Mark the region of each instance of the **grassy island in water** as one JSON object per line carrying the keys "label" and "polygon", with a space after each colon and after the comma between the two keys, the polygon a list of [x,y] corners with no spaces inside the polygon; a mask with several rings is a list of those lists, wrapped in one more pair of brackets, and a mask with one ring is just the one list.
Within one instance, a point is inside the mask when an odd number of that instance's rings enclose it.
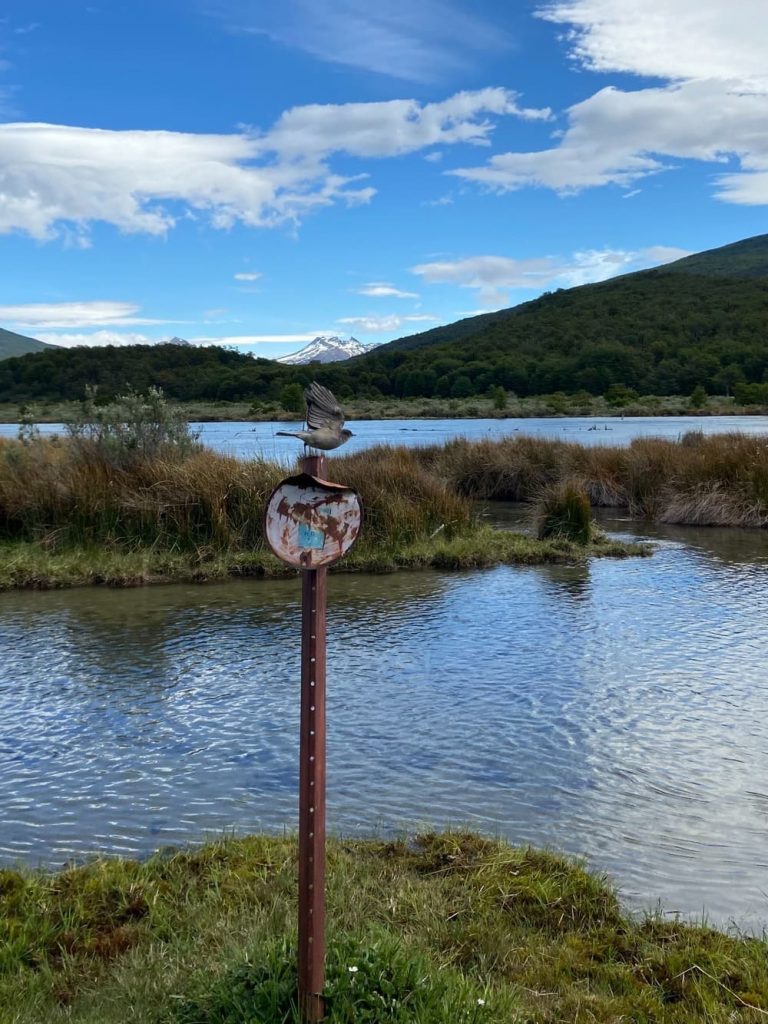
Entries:
{"label": "grassy island in water", "polygon": [[[581,493],[589,516],[589,506],[621,508],[646,519],[677,524],[760,527],[768,525],[768,438],[735,434],[710,436],[690,432],[677,442],[639,438],[626,447],[590,446],[521,436],[495,441],[456,440],[440,446],[407,449],[383,446],[329,459],[328,477],[358,489],[365,507],[365,528],[359,544],[337,568],[343,572],[384,572],[407,568],[467,569],[504,564],[571,562],[587,557],[649,554],[649,546],[611,541],[590,528],[550,528],[523,534],[485,526],[477,504],[500,500],[530,503],[533,521],[542,522],[541,509],[559,501],[562,490]],[[58,440],[31,434],[22,440],[0,442],[0,588],[67,586],[85,584],[134,585],[152,582],[201,581],[243,576],[284,577],[292,573],[268,552],[262,534],[262,512],[269,492],[286,473],[285,467],[263,460],[240,460],[201,447],[182,424],[176,437],[149,424],[137,436],[82,429]]]}

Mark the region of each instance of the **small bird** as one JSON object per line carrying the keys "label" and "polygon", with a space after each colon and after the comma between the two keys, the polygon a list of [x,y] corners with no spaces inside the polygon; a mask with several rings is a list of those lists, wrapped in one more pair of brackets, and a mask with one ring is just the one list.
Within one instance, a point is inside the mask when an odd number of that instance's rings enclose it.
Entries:
{"label": "small bird", "polygon": [[326,451],[334,449],[347,442],[354,433],[344,427],[344,413],[331,391],[316,382],[312,382],[304,391],[306,406],[306,423],[308,429],[294,432],[276,431],[277,435],[296,437],[312,448]]}

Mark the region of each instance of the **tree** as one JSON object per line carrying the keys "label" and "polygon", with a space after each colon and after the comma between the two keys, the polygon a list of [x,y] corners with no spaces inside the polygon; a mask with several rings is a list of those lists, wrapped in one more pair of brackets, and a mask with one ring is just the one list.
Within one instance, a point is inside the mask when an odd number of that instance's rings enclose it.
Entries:
{"label": "tree", "polygon": [[703,386],[699,384],[694,389],[689,400],[690,407],[693,409],[700,409],[706,406],[708,398],[707,393]]}
{"label": "tree", "polygon": [[498,386],[493,388],[492,395],[493,405],[494,409],[501,411],[507,407],[508,403],[508,399],[506,391],[502,387]]}
{"label": "tree", "polygon": [[279,395],[279,401],[281,406],[288,412],[301,413],[304,408],[304,401],[303,392],[300,384],[296,383],[288,383],[283,386]]}
{"label": "tree", "polygon": [[468,376],[463,375],[457,377],[453,382],[450,393],[452,398],[460,398],[469,397],[475,392],[471,381]]}

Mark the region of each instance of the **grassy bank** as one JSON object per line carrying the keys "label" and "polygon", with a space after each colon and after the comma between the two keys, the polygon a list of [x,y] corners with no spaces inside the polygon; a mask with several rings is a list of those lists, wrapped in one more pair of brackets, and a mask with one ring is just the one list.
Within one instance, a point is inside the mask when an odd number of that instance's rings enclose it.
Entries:
{"label": "grassy bank", "polygon": [[[52,551],[40,544],[22,543],[0,544],[0,590],[19,589],[53,589],[92,585],[127,587],[167,583],[204,583],[236,578],[291,578],[296,573],[262,548],[252,552],[225,552],[209,555],[174,552],[150,547],[133,551],[124,551],[95,546]],[[526,535],[479,526],[466,535],[447,539],[438,537],[397,547],[356,549],[330,571],[337,573],[384,573],[417,569],[466,570],[505,565],[573,564],[590,557],[620,558],[651,555],[652,547],[647,544],[630,544],[600,537],[586,546],[563,539],[539,540]]]}
{"label": "grassy bank", "polygon": [[625,508],[633,515],[671,524],[746,527],[768,527],[768,436],[748,436],[735,433],[706,436],[693,431],[677,442],[651,438],[635,439],[629,446],[590,446],[521,436],[497,441],[470,442],[458,439],[441,446],[417,449],[417,456],[425,468],[457,493],[480,500],[532,501],[547,487],[570,479],[585,490],[593,506]]}
{"label": "grassy bank", "polygon": [[[569,416],[601,417],[749,415],[768,415],[768,406],[739,404],[732,397],[708,396],[702,402],[692,403],[689,396],[642,396],[617,404],[602,397],[558,394],[522,398],[509,394],[503,408],[498,408],[493,399],[485,396],[462,398],[344,398],[344,404],[348,420],[486,418],[531,418]],[[238,421],[266,422],[271,421],[296,422],[301,415],[285,409],[277,402],[256,402],[200,401],[196,402],[172,403],[191,422]],[[79,402],[49,402],[33,404],[30,411],[38,423],[67,423],[79,413]],[[0,403],[0,423],[18,423],[22,407],[15,403]]]}
{"label": "grassy bank", "polygon": [[[553,854],[510,846],[466,833],[427,834],[408,841],[332,841],[329,845],[328,1024],[490,1024],[635,1021],[647,1024],[730,1024],[763,1020],[768,1012],[768,945],[659,917],[635,919],[624,913],[606,881]],[[296,865],[294,840],[254,836],[155,857],[143,863],[110,858],[56,875],[0,871],[0,1022],[9,1024],[293,1024]]]}
{"label": "grassy bank", "polygon": [[[86,584],[133,585],[156,582],[213,580],[239,576],[287,576],[293,573],[270,554],[263,539],[262,514],[268,495],[286,470],[271,462],[238,460],[201,448],[182,458],[171,451],[150,456],[133,453],[115,455],[87,442],[53,442],[39,438],[30,443],[0,442],[0,588],[69,586]],[[339,566],[339,571],[385,571],[426,567],[466,569],[506,563],[569,562],[593,555],[618,556],[648,553],[648,548],[598,539],[585,547],[557,538],[542,541],[481,526],[476,519],[473,502],[428,470],[411,450],[382,448],[332,461],[331,476],[358,489],[365,505],[365,529],[360,542]]]}

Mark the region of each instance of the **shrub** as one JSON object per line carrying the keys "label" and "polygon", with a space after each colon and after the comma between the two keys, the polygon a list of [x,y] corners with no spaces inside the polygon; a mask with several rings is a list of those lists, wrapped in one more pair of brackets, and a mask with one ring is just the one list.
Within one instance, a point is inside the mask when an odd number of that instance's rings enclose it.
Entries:
{"label": "shrub", "polygon": [[565,480],[551,485],[542,491],[534,506],[533,517],[539,539],[565,539],[586,545],[592,540],[593,532],[590,501],[584,489],[577,483],[571,480]]}
{"label": "shrub", "polygon": [[174,456],[185,457],[200,449],[199,435],[191,430],[182,411],[168,405],[161,389],[152,386],[145,395],[130,390],[105,404],[98,403],[96,389],[89,388],[81,405],[80,415],[65,425],[74,449],[87,458],[99,457],[115,465],[124,465],[139,459]]}
{"label": "shrub", "polygon": [[639,393],[634,389],[621,384],[612,384],[606,391],[604,397],[607,403],[614,407],[622,407],[627,405],[639,398]]}

